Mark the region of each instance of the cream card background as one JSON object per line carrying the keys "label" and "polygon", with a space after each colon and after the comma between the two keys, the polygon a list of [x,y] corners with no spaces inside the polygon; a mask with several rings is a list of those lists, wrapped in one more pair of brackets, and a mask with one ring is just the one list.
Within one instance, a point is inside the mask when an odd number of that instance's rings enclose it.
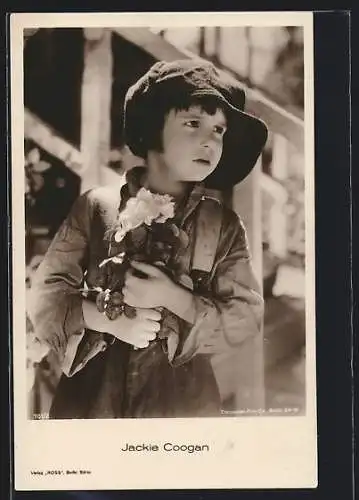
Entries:
{"label": "cream card background", "polygon": [[[311,13],[211,13],[62,14],[12,14],[11,22],[11,98],[13,229],[13,305],[14,437],[15,485],[16,490],[155,489],[202,488],[286,488],[315,487],[317,483],[315,345],[314,242],[314,142],[313,85],[313,22]],[[24,193],[23,156],[23,82],[22,59],[24,27],[83,27],[122,26],[198,26],[202,25],[225,26],[278,26],[303,25],[305,38],[305,137],[306,225],[306,374],[307,410],[305,416],[235,417],[220,419],[179,419],[68,421],[28,421],[26,404],[25,297]],[[202,453],[158,452],[126,453],[120,451],[126,442],[149,443],[208,444],[211,451]],[[90,471],[90,473],[72,475],[60,474],[35,475],[30,471],[72,470]]]}

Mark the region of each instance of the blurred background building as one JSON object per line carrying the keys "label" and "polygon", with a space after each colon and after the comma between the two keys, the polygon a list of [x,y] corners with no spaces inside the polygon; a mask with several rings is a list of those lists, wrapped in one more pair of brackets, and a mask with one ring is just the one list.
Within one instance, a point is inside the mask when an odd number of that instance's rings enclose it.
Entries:
{"label": "blurred background building", "polygon": [[[257,167],[245,182],[234,188],[231,198],[233,207],[243,218],[247,227],[256,274],[263,283],[266,306],[263,338],[257,348],[263,350],[264,370],[261,394],[252,394],[250,389],[237,394],[222,359],[216,360],[218,378],[229,408],[233,397],[240,408],[291,409],[296,414],[305,412],[305,318],[304,275],[305,253],[304,158],[304,82],[303,29],[298,27],[199,27],[158,29],[134,28],[94,29],[29,29],[24,34],[25,173],[27,287],[31,288],[31,276],[41,260],[52,238],[75,199],[80,193],[96,185],[110,183],[123,184],[124,172],[142,161],[131,154],[122,139],[122,109],[125,92],[156,60],[199,56],[210,60],[236,77],[248,90],[248,110],[266,121],[270,130],[269,140]],[[55,360],[45,359],[38,365],[29,364],[29,396],[30,414],[47,412],[60,372]],[[254,376],[263,370],[262,366],[248,366],[244,356],[238,363],[238,376],[248,379],[248,389]],[[28,320],[28,335],[32,335],[32,326]]]}

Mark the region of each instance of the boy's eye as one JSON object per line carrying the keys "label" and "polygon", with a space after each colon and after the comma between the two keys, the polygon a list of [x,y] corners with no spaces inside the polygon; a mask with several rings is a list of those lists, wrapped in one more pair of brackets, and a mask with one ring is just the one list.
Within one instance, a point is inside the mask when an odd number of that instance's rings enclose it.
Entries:
{"label": "boy's eye", "polygon": [[214,127],[215,134],[216,133],[220,135],[223,136],[225,132],[225,128],[221,126],[218,126]]}
{"label": "boy's eye", "polygon": [[185,125],[191,128],[199,128],[200,126],[200,121],[195,119],[191,119],[193,120],[187,120],[185,123]]}

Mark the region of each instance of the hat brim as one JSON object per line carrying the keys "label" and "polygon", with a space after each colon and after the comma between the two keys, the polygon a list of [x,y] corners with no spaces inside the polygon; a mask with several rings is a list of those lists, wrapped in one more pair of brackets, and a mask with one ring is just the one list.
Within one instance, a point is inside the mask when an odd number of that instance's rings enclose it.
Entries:
{"label": "hat brim", "polygon": [[222,158],[214,171],[205,181],[206,186],[219,189],[225,189],[237,184],[246,178],[250,173],[256,164],[259,157],[262,152],[268,137],[268,130],[266,125],[262,120],[235,107],[228,102],[221,93],[214,90],[196,91],[191,95],[198,97],[206,95],[210,95],[217,98],[222,104],[226,110],[229,121],[229,126],[224,137]]}

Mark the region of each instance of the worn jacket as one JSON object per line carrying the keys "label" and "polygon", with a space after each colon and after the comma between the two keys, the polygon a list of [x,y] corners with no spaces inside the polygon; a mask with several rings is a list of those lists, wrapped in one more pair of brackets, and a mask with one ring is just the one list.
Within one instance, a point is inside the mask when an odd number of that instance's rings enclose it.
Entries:
{"label": "worn jacket", "polygon": [[[163,366],[162,378],[157,376],[156,385],[174,373],[189,373],[181,377],[181,384],[196,386],[192,378],[198,377],[197,388],[190,397],[199,399],[196,391],[205,392],[206,381],[213,376],[208,359],[212,355],[240,348],[243,343],[259,335],[263,311],[263,301],[252,270],[244,226],[238,216],[230,208],[223,207],[222,227],[213,267],[209,274],[205,290],[200,293],[194,292],[196,314],[194,324],[190,324],[179,318],[174,322],[176,333],[174,354],[170,357],[162,339],[161,345],[135,351],[107,334],[92,331],[86,328],[82,311],[83,296],[80,291],[85,281],[89,287],[104,286],[102,274],[99,267],[100,262],[108,256],[109,243],[105,235],[113,226],[118,214],[118,210],[130,196],[134,196],[140,187],[138,169],[134,169],[128,176],[127,182],[120,190],[118,186],[94,188],[79,197],[54,238],[34,278],[29,311],[37,338],[57,353],[64,371],[64,385],[74,384],[79,389],[74,381],[84,379],[82,383],[91,384],[91,380],[97,379],[95,365],[105,364],[120,348],[116,364],[122,359],[123,373],[122,395],[134,391],[129,372],[143,375],[142,382],[137,383],[136,396],[147,391],[148,407],[152,405],[149,393],[158,395],[158,387],[154,392],[148,385],[148,374]],[[206,192],[204,185],[198,184],[192,190],[181,217],[180,225],[188,234],[190,243],[183,255],[179,256],[182,265],[190,275],[196,228],[196,214]],[[114,416],[115,411],[107,409],[99,410],[100,416]],[[134,416],[152,415],[151,411],[133,410]],[[177,382],[172,379],[172,385],[167,390],[172,391]],[[158,407],[155,416],[161,416],[161,411]],[[183,392],[179,392],[176,397],[180,398]],[[212,379],[210,385],[215,386]],[[182,415],[186,414],[182,407]]]}

